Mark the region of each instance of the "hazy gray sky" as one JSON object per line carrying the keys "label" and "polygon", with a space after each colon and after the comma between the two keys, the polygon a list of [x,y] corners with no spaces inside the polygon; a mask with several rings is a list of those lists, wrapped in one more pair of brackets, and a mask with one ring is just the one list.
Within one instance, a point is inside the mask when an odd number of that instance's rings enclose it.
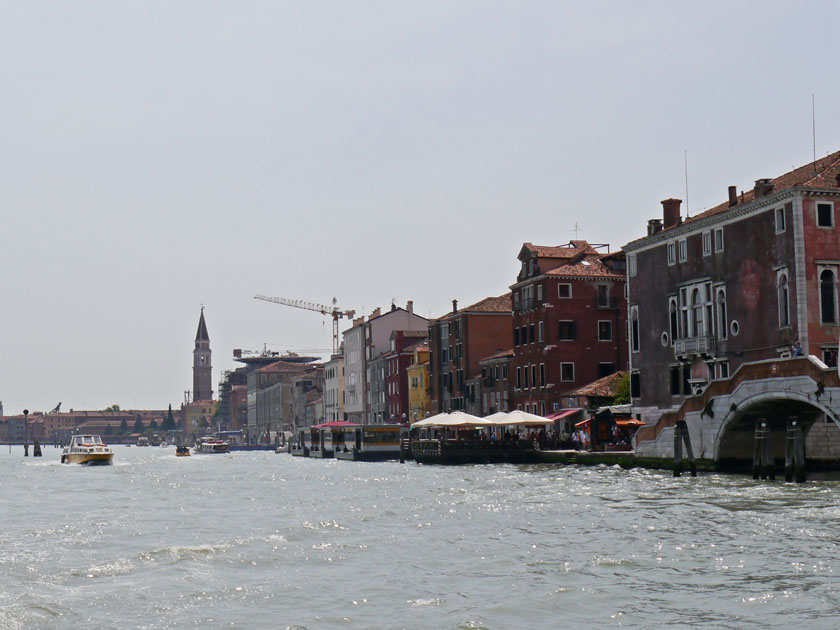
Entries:
{"label": "hazy gray sky", "polygon": [[641,2],[417,1],[179,1],[67,2],[0,2],[0,192],[3,201],[0,234],[0,396],[7,414],[54,407],[99,409],[116,402],[126,409],[177,406],[192,385],[191,352],[202,302],[214,352],[214,388],[222,369],[230,368],[232,348],[291,350],[331,347],[330,323],[317,314],[253,300],[256,293],[338,304],[361,311],[413,299],[420,315],[440,316],[456,297],[462,305],[506,291],[518,271],[516,256],[523,242],[551,245],[570,241],[576,221],[582,238],[618,247],[644,234],[647,219],[661,215],[661,199],[685,196],[684,151],[688,151],[690,212],[724,201],[728,184],[747,190],[757,178],[778,175],[812,158],[811,93],[816,95],[817,155],[840,148],[840,91],[838,2]]}

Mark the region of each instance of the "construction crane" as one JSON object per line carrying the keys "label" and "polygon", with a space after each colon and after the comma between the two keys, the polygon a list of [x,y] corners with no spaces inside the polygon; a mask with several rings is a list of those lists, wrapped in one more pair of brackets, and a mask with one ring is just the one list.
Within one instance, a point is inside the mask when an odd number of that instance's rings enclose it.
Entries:
{"label": "construction crane", "polygon": [[356,310],[344,310],[338,307],[336,298],[332,298],[332,305],[330,306],[299,300],[293,300],[280,297],[272,297],[260,295],[256,295],[254,299],[262,300],[274,303],[317,312],[332,317],[333,323],[332,329],[333,335],[332,353],[337,354],[339,347],[339,327],[338,320],[345,317],[351,319],[355,316]]}

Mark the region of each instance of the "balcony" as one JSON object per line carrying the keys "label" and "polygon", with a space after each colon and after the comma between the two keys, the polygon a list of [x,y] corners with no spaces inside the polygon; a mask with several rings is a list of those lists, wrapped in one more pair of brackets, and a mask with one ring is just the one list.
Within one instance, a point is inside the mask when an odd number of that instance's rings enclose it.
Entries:
{"label": "balcony", "polygon": [[514,304],[514,312],[518,313],[530,311],[534,310],[536,304],[534,298],[526,298],[520,300]]}
{"label": "balcony", "polygon": [[700,355],[710,355],[714,354],[715,348],[715,338],[712,336],[697,337],[675,340],[674,345],[674,352],[676,357],[682,357]]}
{"label": "balcony", "polygon": [[619,305],[618,298],[613,297],[601,296],[597,296],[595,300],[596,307],[600,309],[610,309],[617,310]]}

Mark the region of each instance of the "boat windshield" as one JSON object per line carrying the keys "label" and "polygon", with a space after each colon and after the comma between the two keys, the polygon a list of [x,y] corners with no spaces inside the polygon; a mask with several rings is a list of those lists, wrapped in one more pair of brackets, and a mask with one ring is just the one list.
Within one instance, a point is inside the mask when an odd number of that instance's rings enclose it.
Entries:
{"label": "boat windshield", "polygon": [[102,443],[100,436],[94,436],[89,435],[85,436],[76,436],[76,443],[98,444]]}

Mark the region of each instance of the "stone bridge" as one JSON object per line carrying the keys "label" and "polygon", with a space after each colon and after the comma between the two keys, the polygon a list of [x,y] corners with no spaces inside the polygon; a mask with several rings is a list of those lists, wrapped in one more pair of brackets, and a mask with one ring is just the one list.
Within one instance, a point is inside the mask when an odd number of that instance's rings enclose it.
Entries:
{"label": "stone bridge", "polygon": [[[641,427],[633,440],[637,457],[674,458],[674,430],[677,422],[685,420],[695,457],[713,460],[721,464],[752,461],[757,420],[767,421],[773,459],[784,459],[788,420],[795,419],[804,432],[822,435],[815,427],[826,426],[824,422],[832,422],[840,428],[840,379],[836,368],[827,368],[814,356],[785,359],[777,359],[743,364],[729,379],[712,382],[701,395],[687,398],[677,411],[664,413],[656,424]],[[840,457],[840,450],[819,454]]]}

